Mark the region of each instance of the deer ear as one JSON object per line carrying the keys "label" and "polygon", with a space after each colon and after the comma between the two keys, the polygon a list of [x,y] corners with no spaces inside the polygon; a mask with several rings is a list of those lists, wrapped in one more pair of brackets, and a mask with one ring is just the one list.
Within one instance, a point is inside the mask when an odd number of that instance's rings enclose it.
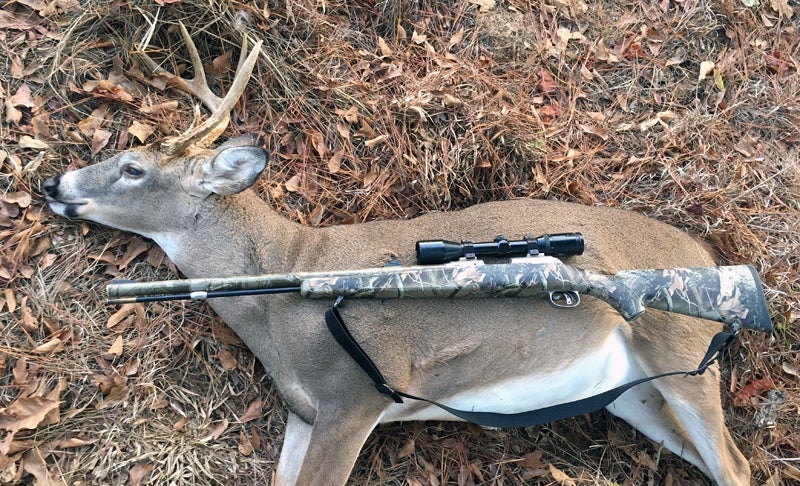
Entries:
{"label": "deer ear", "polygon": [[223,145],[218,150],[214,158],[204,163],[202,167],[202,177],[198,184],[201,190],[212,192],[222,196],[229,196],[240,192],[253,184],[265,167],[268,159],[268,152],[262,148],[257,146]]}

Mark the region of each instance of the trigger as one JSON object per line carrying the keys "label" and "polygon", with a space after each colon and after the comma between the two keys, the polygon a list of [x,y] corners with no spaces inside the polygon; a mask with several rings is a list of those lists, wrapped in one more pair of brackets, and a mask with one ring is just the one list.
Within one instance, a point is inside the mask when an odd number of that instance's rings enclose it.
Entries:
{"label": "trigger", "polygon": [[557,307],[564,308],[573,308],[578,306],[580,302],[580,296],[578,292],[574,291],[549,291],[549,299],[551,304]]}

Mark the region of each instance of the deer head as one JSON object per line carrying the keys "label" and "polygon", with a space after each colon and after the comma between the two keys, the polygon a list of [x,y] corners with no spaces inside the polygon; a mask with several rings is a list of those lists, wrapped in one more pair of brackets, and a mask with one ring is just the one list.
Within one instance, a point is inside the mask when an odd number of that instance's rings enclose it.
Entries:
{"label": "deer head", "polygon": [[[162,70],[147,54],[140,53],[145,64],[154,72],[167,78],[172,86],[197,97],[212,113],[207,119],[184,133],[154,144],[125,151],[99,163],[49,179],[43,184],[43,191],[53,211],[62,216],[89,220],[120,229],[135,232],[158,240],[159,234],[176,230],[186,224],[186,216],[198,212],[198,201],[214,195],[229,196],[238,193],[251,185],[266,166],[268,154],[261,146],[262,142],[258,136],[246,135],[229,140],[215,149],[208,148],[228,126],[231,110],[241,96],[252,73],[260,50],[261,40],[248,55],[245,39],[234,81],[225,97],[217,97],[208,86],[198,51],[184,25],[179,24],[192,60],[194,77],[188,80]],[[118,204],[123,197],[126,204]]]}

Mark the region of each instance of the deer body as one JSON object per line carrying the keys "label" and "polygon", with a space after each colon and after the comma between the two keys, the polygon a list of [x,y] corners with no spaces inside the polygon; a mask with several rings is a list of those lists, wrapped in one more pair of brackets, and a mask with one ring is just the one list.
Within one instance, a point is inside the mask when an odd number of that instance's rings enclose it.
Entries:
{"label": "deer body", "polygon": [[[569,264],[592,271],[612,274],[624,269],[708,266],[715,263],[709,252],[686,233],[631,212],[550,201],[520,200],[484,204],[454,212],[429,214],[412,220],[375,222],[326,228],[307,228],[287,221],[248,188],[266,165],[267,153],[248,139],[234,139],[214,150],[192,148],[189,154],[165,155],[154,146],[130,150],[103,162],[47,180],[43,188],[53,210],[64,216],[87,219],[149,237],[159,244],[188,278],[349,269],[380,266],[395,258],[404,264],[413,264],[415,241],[433,238],[482,240],[501,233],[511,236],[556,232],[582,232],[587,242],[585,254],[570,259]],[[643,376],[695,367],[720,325],[651,309],[641,318],[627,323],[605,303],[587,297],[576,309],[558,309],[539,299],[347,301],[341,311],[351,330],[394,388],[468,410],[518,412],[583,398]],[[422,403],[397,404],[376,391],[370,379],[336,343],[324,324],[324,311],[331,303],[304,299],[292,294],[216,299],[211,306],[253,351],[271,376],[291,410],[276,476],[277,485],[344,485],[365,440],[378,423],[412,419],[454,419],[451,415]],[[700,376],[657,380],[627,392],[607,409],[696,466],[721,485],[749,485],[749,466],[726,429],[720,399],[718,373],[713,369]]]}

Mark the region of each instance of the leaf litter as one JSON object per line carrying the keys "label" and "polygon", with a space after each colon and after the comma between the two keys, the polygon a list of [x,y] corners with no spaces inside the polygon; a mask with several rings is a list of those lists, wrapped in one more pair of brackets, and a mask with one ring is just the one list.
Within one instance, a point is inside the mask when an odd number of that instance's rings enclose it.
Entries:
{"label": "leaf litter", "polygon": [[[270,51],[227,133],[265,132],[275,161],[257,189],[272,204],[295,221],[321,226],[377,219],[395,219],[512,197],[554,198],[633,209],[705,237],[727,263],[752,262],[763,276],[779,339],[750,334],[722,369],[728,426],[749,455],[757,485],[799,477],[789,458],[798,457],[797,408],[798,276],[798,104],[797,39],[792,2],[776,0],[749,7],[740,2],[603,3],[591,10],[581,1],[488,1],[381,4],[384,8],[338,0],[306,5],[295,0],[262,7],[187,0],[169,3],[151,46],[164,65],[189,65],[171,29],[180,19],[190,28],[220,92],[225,89],[242,30],[268,41]],[[0,431],[0,481],[23,484],[130,483],[250,484],[270,479],[283,435],[284,408],[255,359],[205,305],[191,303],[105,308],[101,290],[110,278],[164,279],[178,274],[161,250],[142,238],[54,218],[43,206],[40,183],[47,177],[185,129],[195,120],[184,96],[167,90],[163,79],[145,74],[124,47],[144,29],[152,7],[127,8],[123,2],[17,1],[0,10],[0,55],[9,67],[0,89],[4,135],[0,145],[0,277],[5,287],[0,297]],[[450,423],[393,424],[380,427],[365,446],[353,476],[354,483],[479,484],[490,482],[549,484],[675,484],[704,480],[701,474],[604,413],[524,430],[494,431]],[[246,12],[249,23],[235,24],[237,8]]]}

